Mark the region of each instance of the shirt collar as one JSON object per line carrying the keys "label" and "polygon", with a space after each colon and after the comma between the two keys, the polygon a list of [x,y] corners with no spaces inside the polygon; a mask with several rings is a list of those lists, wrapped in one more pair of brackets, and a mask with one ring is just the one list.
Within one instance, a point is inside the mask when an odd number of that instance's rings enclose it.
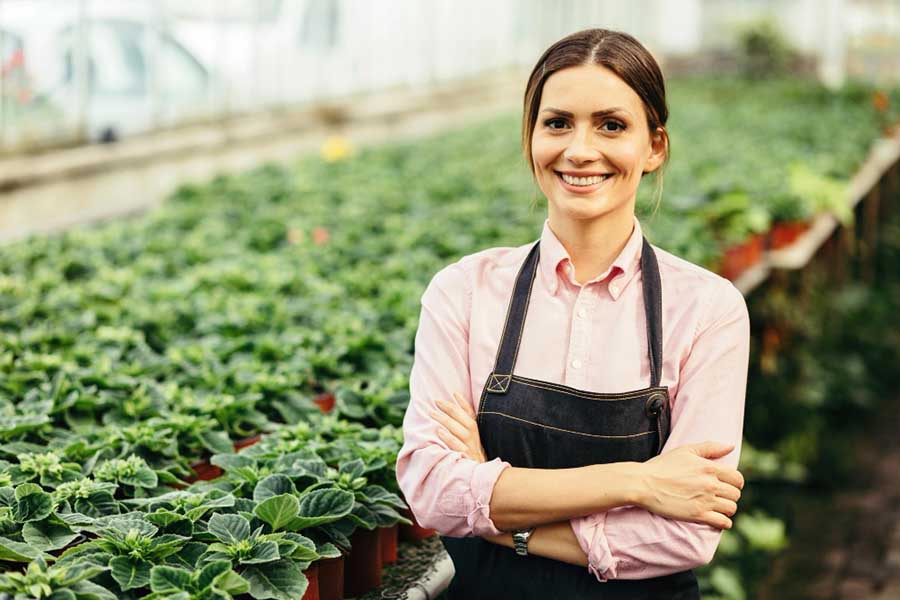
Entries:
{"label": "shirt collar", "polygon": [[[616,281],[615,285],[609,285],[609,292],[614,300],[618,299],[639,268],[643,239],[640,223],[635,215],[633,232],[620,253],[615,259],[608,270],[589,282],[602,281],[614,273],[610,279],[609,283]],[[569,254],[549,226],[549,218],[544,223],[540,243],[540,262],[539,266],[544,283],[551,294],[557,295],[561,277],[569,277],[567,270],[571,262]]]}

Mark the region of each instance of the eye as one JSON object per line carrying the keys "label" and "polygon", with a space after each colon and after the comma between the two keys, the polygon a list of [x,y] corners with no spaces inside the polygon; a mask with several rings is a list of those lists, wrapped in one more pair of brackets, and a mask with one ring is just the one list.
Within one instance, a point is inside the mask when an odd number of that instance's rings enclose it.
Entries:
{"label": "eye", "polygon": [[621,131],[625,129],[625,126],[621,123],[617,121],[613,120],[609,120],[604,123],[604,125],[611,124],[615,125],[619,128],[611,131],[618,132],[616,131]]}
{"label": "eye", "polygon": [[551,126],[552,123],[557,122],[565,124],[565,120],[561,118],[552,118],[544,121],[544,125],[550,128],[551,129],[559,129]]}

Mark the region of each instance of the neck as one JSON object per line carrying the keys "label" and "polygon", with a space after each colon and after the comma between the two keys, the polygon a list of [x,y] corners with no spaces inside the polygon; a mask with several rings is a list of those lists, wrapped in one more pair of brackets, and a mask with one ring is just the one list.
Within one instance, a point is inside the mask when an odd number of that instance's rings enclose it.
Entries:
{"label": "neck", "polygon": [[623,210],[621,214],[610,214],[598,219],[577,220],[558,215],[551,209],[548,216],[550,229],[558,238],[568,253],[573,265],[576,280],[580,285],[595,278],[607,270],[624,248],[634,229],[633,213]]}

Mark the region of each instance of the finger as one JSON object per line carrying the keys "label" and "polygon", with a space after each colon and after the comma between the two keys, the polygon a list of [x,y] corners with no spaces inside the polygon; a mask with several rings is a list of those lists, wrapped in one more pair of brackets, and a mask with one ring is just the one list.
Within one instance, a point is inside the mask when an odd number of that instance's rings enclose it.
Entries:
{"label": "finger", "polygon": [[720,529],[731,529],[733,525],[732,520],[726,516],[718,512],[710,511],[705,513],[703,517],[702,522],[709,524]]}
{"label": "finger", "polygon": [[437,432],[440,439],[446,443],[451,449],[465,453],[468,449],[465,444],[454,436],[443,427],[439,427]]}
{"label": "finger", "polygon": [[725,498],[717,497],[714,502],[713,509],[719,513],[729,517],[733,516],[737,511],[737,504],[733,501]]}
{"label": "finger", "polygon": [[691,446],[692,450],[700,456],[707,458],[719,458],[728,454],[735,448],[734,444],[728,444],[711,441],[708,441],[697,444]]}
{"label": "finger", "polygon": [[442,410],[461,423],[468,427],[475,427],[475,420],[455,401],[449,401],[439,400],[435,403]]}
{"label": "finger", "polygon": [[717,496],[736,502],[741,498],[741,490],[732,485],[720,482],[716,492]]}
{"label": "finger", "polygon": [[431,416],[444,426],[455,436],[461,440],[467,439],[470,430],[463,424],[454,419],[453,417],[443,412],[437,411],[431,411]]}
{"label": "finger", "polygon": [[454,392],[453,396],[460,405],[465,411],[468,415],[474,419],[476,415],[474,409],[470,403],[458,392]]}
{"label": "finger", "polygon": [[723,482],[733,486],[738,489],[743,489],[744,485],[744,477],[738,470],[725,467],[720,467],[717,472],[718,479]]}

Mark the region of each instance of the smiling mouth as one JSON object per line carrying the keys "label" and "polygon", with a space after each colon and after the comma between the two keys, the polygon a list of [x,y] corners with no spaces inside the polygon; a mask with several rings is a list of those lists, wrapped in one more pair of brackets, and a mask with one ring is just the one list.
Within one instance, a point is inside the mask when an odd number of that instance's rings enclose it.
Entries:
{"label": "smiling mouth", "polygon": [[600,181],[595,183],[584,185],[569,183],[564,180],[561,173],[555,170],[554,172],[557,178],[564,187],[573,191],[591,191],[599,187],[612,177],[612,174],[605,174]]}

